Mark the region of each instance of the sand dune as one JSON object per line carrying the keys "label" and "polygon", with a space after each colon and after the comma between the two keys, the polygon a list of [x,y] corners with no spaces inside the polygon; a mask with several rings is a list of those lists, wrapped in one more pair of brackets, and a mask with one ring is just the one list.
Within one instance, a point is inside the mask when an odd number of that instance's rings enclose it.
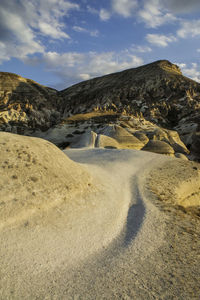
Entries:
{"label": "sand dune", "polygon": [[[0,133],[0,237],[1,241],[0,252],[0,299],[156,299],[197,299],[200,289],[198,284],[200,276],[198,259],[191,263],[198,251],[199,241],[197,234],[200,226],[197,218],[192,241],[191,234],[186,234],[182,237],[182,222],[192,227],[194,218],[187,214],[183,219],[178,220],[174,217],[177,213],[175,206],[167,206],[168,212],[164,211],[161,200],[166,201],[172,198],[169,192],[162,198],[166,186],[180,195],[181,187],[189,181],[196,195],[199,191],[199,171],[195,164],[147,152],[134,150],[114,150],[106,149],[66,150],[64,153],[50,143],[41,139],[25,137],[6,133]],[[181,167],[185,174],[178,180],[178,171]],[[174,235],[179,243],[175,248]],[[191,253],[191,247],[197,252]],[[196,199],[195,206],[200,205]],[[158,168],[163,168],[164,173]]]}

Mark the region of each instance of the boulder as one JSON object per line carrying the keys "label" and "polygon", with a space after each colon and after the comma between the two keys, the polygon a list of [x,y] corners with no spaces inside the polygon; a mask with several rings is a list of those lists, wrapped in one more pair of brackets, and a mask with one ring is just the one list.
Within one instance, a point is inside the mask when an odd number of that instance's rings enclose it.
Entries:
{"label": "boulder", "polygon": [[158,128],[154,130],[155,131],[149,132],[147,134],[147,135],[149,139],[149,140],[153,140],[157,141],[155,140],[163,141],[168,143],[169,142],[168,137],[165,131]]}
{"label": "boulder", "polygon": [[146,144],[149,140],[149,139],[145,133],[138,131],[134,132],[133,135],[143,143]]}
{"label": "boulder", "polygon": [[174,152],[174,149],[167,143],[162,141],[158,141],[150,140],[142,149],[142,150],[161,154],[166,154],[172,156],[173,156]]}
{"label": "boulder", "polygon": [[175,131],[169,130],[165,130],[167,134],[170,145],[173,147],[174,151],[180,153],[185,154],[189,154],[190,152],[185,145],[181,140],[178,133]]}
{"label": "boulder", "polygon": [[120,145],[120,148],[128,148],[140,150],[143,147],[144,143],[143,143],[138,139],[130,133],[125,129],[117,125],[109,125],[104,128],[103,133],[105,135],[115,139]]}
{"label": "boulder", "polygon": [[95,144],[95,147],[102,148],[111,148],[115,149],[120,148],[119,144],[118,143],[115,139],[111,138],[111,137],[100,134],[97,137]]}
{"label": "boulder", "polygon": [[95,146],[95,142],[97,135],[96,133],[92,131],[89,131],[83,134],[79,137],[78,137],[76,141],[70,145],[70,148],[86,148],[84,147],[90,148],[94,148]]}
{"label": "boulder", "polygon": [[181,153],[175,153],[175,157],[180,159],[187,160],[189,159],[183,154]]}

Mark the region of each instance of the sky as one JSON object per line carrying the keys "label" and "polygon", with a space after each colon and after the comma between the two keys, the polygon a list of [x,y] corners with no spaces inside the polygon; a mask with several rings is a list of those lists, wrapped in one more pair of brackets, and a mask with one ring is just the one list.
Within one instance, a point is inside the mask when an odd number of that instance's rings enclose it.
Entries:
{"label": "sky", "polygon": [[127,69],[137,67],[161,59],[166,59],[180,66],[184,75],[200,82],[200,0],[69,0],[0,0],[0,71],[16,73],[24,77],[32,79],[41,84],[61,90],[81,81]]}

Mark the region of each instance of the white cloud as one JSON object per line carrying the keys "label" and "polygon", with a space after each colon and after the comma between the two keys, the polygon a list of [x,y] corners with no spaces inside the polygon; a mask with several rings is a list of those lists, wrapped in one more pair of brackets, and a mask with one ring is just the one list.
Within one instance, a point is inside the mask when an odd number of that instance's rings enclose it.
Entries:
{"label": "white cloud", "polygon": [[91,32],[90,30],[90,35],[93,37],[98,37],[99,35],[99,31],[97,30],[92,30]]}
{"label": "white cloud", "polygon": [[90,75],[85,73],[81,73],[83,74],[80,74],[80,78],[85,81],[85,80],[89,80],[90,79]]}
{"label": "white cloud", "polygon": [[57,26],[57,28],[52,25],[48,23],[39,21],[38,26],[39,30],[40,28],[41,33],[45,35],[45,36],[49,36],[54,39],[66,38],[70,38],[68,34],[63,31]]}
{"label": "white cloud", "polygon": [[200,49],[197,49],[197,52],[200,52]]}
{"label": "white cloud", "polygon": [[99,11],[93,7],[89,6],[91,5],[86,5],[88,6],[86,7],[88,12],[92,14],[99,14]]}
{"label": "white cloud", "polygon": [[198,0],[189,0],[191,1],[185,0],[162,0],[163,5],[164,5],[170,10],[174,12],[172,13],[179,14],[187,14],[192,12],[196,12],[200,10],[200,1]]}
{"label": "white cloud", "polygon": [[88,5],[87,6],[87,11],[90,13],[96,15],[94,14],[99,15],[99,17],[102,21],[106,21],[110,19],[111,17],[111,12],[106,9],[102,8],[99,10],[96,9]]}
{"label": "white cloud", "polygon": [[0,0],[0,47],[2,51],[0,57],[1,61],[14,57],[24,60],[27,55],[38,53],[44,53],[45,49],[45,45],[40,41],[43,36],[53,39],[69,39],[69,35],[65,31],[64,25],[62,22],[62,18],[68,14],[71,9],[79,9],[79,5],[63,0],[22,0],[18,1],[12,0]]}
{"label": "white cloud", "polygon": [[132,45],[131,51],[132,50],[133,52],[144,53],[151,52],[152,50],[150,47],[146,46]]}
{"label": "white cloud", "polygon": [[65,68],[73,68],[78,66],[83,63],[84,63],[84,54],[73,52],[71,52],[60,54],[56,52],[46,52],[42,60],[46,63],[46,64],[50,70],[57,70],[64,67]]}
{"label": "white cloud", "polygon": [[197,63],[191,63],[189,67],[187,64],[183,63],[178,63],[180,64],[176,64],[181,67],[182,73],[186,76],[198,82],[200,82],[200,70],[199,72],[200,66],[199,67]]}
{"label": "white cloud", "polygon": [[73,30],[77,32],[87,32],[87,29],[84,28],[79,26],[73,26]]}
{"label": "white cloud", "polygon": [[143,64],[143,60],[139,57],[133,54],[133,52],[128,50],[117,53],[115,52],[101,52],[103,53],[91,52],[87,53],[69,52],[60,54],[56,52],[48,52],[39,59],[27,58],[27,63],[32,64],[45,64],[47,71],[51,71],[60,77],[62,82],[59,86],[56,86],[56,88],[67,88],[65,87],[78,82],[99,76],[119,71],[130,68],[136,67]]}
{"label": "white cloud", "polygon": [[145,23],[147,27],[154,28],[158,27],[166,23],[170,23],[175,21],[176,19],[176,17],[168,11],[166,11],[162,5],[160,0],[145,0],[144,5],[142,9],[138,11],[138,15],[141,20]]}
{"label": "white cloud", "polygon": [[175,42],[177,40],[173,35],[169,36],[162,35],[156,34],[147,34],[146,37],[147,41],[150,43],[159,47],[167,47],[169,43]]}
{"label": "white cloud", "polygon": [[98,37],[99,33],[99,31],[97,30],[89,30],[85,28],[78,26],[73,26],[72,29],[77,32],[82,33],[86,33],[93,37]]}
{"label": "white cloud", "polygon": [[191,21],[183,21],[181,24],[181,28],[177,31],[177,35],[182,38],[193,37],[199,36],[200,34],[200,20],[193,20]]}
{"label": "white cloud", "polygon": [[182,69],[182,68],[186,68],[186,64],[184,63],[174,63],[177,65]]}
{"label": "white cloud", "polygon": [[103,9],[101,9],[99,13],[99,16],[102,21],[108,21],[106,20],[110,19],[111,15],[107,10]]}
{"label": "white cloud", "polygon": [[7,52],[5,44],[0,42],[0,65],[3,61],[7,61],[11,58],[10,57]]}
{"label": "white cloud", "polygon": [[131,16],[134,10],[136,9],[137,5],[137,0],[112,0],[112,8],[113,12],[114,12],[126,18]]}

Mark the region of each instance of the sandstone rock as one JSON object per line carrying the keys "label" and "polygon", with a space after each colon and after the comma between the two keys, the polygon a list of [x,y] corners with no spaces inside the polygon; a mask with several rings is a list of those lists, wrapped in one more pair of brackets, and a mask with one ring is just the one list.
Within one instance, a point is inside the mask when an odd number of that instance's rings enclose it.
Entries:
{"label": "sandstone rock", "polygon": [[175,152],[177,152],[185,154],[189,154],[190,151],[189,151],[185,145],[181,140],[178,133],[175,131],[169,130],[165,130],[167,134],[170,145],[172,146]]}
{"label": "sandstone rock", "polygon": [[163,141],[168,143],[169,142],[168,137],[166,133],[166,132],[159,128],[156,129],[152,132],[147,133],[147,135],[150,140],[154,140],[157,141],[155,140]]}
{"label": "sandstone rock", "polygon": [[156,140],[157,141],[151,140],[142,148],[142,150],[147,151],[148,151],[161,154],[166,154],[172,156],[173,156],[174,152],[173,148],[167,143],[162,141]]}
{"label": "sandstone rock", "polygon": [[81,166],[72,161],[60,150],[54,145],[42,139],[23,136],[4,132],[0,132],[0,202],[3,208],[0,211],[0,227],[16,225],[21,223],[33,221],[35,215],[40,216],[40,221],[42,225],[45,217],[51,209],[65,202],[66,205],[72,205],[71,200],[71,196],[86,192],[88,189],[88,184],[91,184],[91,178],[87,171]]}
{"label": "sandstone rock", "polygon": [[178,158],[185,160],[189,160],[188,159],[184,154],[180,153],[175,153],[175,157]]}
{"label": "sandstone rock", "polygon": [[143,143],[146,144],[149,140],[149,139],[146,134],[142,132],[137,131],[132,134]]}
{"label": "sandstone rock", "polygon": [[96,147],[103,148],[113,148],[117,149],[121,147],[120,146],[116,140],[110,137],[105,135],[99,134],[97,137],[95,144]]}
{"label": "sandstone rock", "polygon": [[90,148],[94,148],[95,146],[95,142],[97,135],[95,132],[91,131],[87,132],[83,134],[79,137],[77,138],[76,142],[75,142],[70,145],[70,148],[83,148],[85,147]]}
{"label": "sandstone rock", "polygon": [[113,138],[120,144],[120,147],[125,148],[137,149],[141,149],[142,148],[144,144],[125,129],[117,125],[112,125],[108,126],[104,129],[103,134]]}

